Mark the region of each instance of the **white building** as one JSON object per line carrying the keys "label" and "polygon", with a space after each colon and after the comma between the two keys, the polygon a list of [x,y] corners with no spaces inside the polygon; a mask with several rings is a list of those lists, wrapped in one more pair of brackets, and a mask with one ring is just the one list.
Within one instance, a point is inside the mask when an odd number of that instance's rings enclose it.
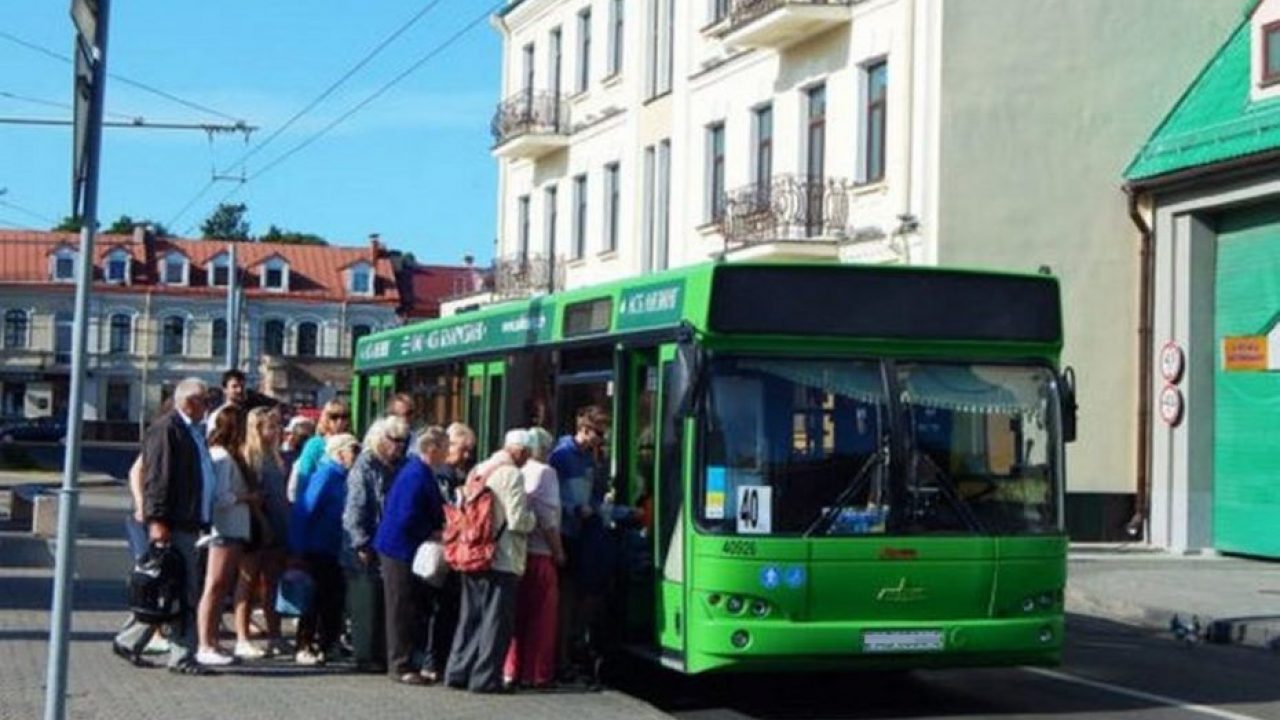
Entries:
{"label": "white building", "polygon": [[1046,267],[1063,279],[1067,338],[1065,362],[1076,367],[1080,384],[1081,440],[1072,448],[1068,514],[1076,537],[1119,537],[1132,516],[1139,463],[1137,437],[1137,256],[1120,175],[1135,149],[1240,14],[1239,0],[513,0],[493,19],[503,41],[502,102],[494,119],[495,155],[499,161],[497,286],[500,296],[583,285],[726,254],[728,260],[773,257],[982,266],[1032,272]]}
{"label": "white building", "polygon": [[[91,436],[126,439],[157,410],[177,381],[196,375],[216,386],[226,365],[228,336],[227,287],[231,274],[228,242],[155,237],[138,227],[133,235],[98,235],[87,338],[88,356],[84,417]],[[354,344],[359,336],[399,324],[400,295],[387,251],[376,240],[364,248],[238,243],[236,263],[242,296],[238,335],[240,364],[254,388],[288,402],[311,406],[348,391]],[[0,230],[0,417],[40,417],[64,414],[68,400],[78,239],[74,234]]]}

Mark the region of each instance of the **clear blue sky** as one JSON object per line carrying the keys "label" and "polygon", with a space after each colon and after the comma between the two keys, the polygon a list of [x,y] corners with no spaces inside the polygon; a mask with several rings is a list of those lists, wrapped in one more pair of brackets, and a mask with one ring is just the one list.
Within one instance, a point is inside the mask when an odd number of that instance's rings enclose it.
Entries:
{"label": "clear blue sky", "polygon": [[[369,51],[428,4],[428,0],[218,0],[214,2],[115,1],[112,9],[107,70],[260,126],[247,145],[241,135],[208,136],[198,131],[107,129],[104,135],[99,216],[105,224],[122,214],[163,222],[175,234],[197,236],[199,223],[235,185],[219,182],[179,220],[174,216],[210,180],[212,168],[225,169],[323,91]],[[499,93],[500,41],[487,20],[346,122],[246,186],[231,201],[246,203],[253,232],[260,233],[273,223],[287,229],[316,233],[338,244],[365,244],[368,233],[380,232],[385,242],[426,262],[458,262],[466,252],[487,261],[493,250],[496,166],[490,155],[489,121]],[[49,221],[70,214],[70,128],[0,125],[0,212],[0,227],[49,228]],[[246,162],[249,176],[321,129],[477,17],[491,2],[443,0],[324,102]],[[70,104],[72,67],[0,37],[0,117],[69,117],[70,110],[38,105],[9,95]],[[0,30],[63,55],[71,54],[73,35],[66,0],[8,0],[0,6]],[[150,121],[225,122],[111,79],[107,83],[108,120],[141,115]]]}

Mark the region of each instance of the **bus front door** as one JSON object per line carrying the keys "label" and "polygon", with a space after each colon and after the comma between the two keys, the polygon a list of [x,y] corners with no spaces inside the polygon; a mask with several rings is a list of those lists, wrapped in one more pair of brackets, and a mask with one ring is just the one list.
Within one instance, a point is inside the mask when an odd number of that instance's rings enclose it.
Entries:
{"label": "bus front door", "polygon": [[688,616],[688,603],[686,595],[687,548],[686,521],[686,458],[688,454],[686,419],[678,414],[678,395],[681,391],[676,382],[674,346],[662,347],[657,380],[655,481],[652,490],[655,499],[653,518],[653,556],[656,600],[655,609],[657,639],[663,665],[684,671]]}
{"label": "bus front door", "polygon": [[467,364],[467,404],[466,411],[467,423],[476,433],[478,446],[475,460],[482,461],[501,447],[506,420],[504,416],[505,398],[505,362],[498,361]]}

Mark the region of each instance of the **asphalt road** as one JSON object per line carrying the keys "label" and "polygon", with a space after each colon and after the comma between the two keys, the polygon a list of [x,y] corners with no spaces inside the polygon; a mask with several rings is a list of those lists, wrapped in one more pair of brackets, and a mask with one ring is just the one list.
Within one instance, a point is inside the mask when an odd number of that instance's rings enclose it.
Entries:
{"label": "asphalt road", "polygon": [[1020,668],[915,672],[897,675],[863,674],[792,676],[753,676],[690,681],[656,671],[638,670],[620,685],[626,692],[680,718],[695,720],[903,718],[1126,718],[1222,718],[1228,720],[1280,717],[1280,655],[1249,648],[1182,644],[1163,634],[1142,631],[1096,618],[1071,617],[1065,665],[1055,669]]}

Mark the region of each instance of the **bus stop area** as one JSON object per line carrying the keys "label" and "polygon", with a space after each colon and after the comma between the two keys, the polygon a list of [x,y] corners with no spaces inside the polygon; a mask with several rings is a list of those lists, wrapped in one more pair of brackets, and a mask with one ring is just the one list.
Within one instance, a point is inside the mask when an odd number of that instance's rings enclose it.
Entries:
{"label": "bus stop area", "polygon": [[[127,502],[123,485],[102,478],[83,490],[71,647],[69,709],[74,717],[139,719],[169,717],[179,705],[187,717],[247,717],[312,718],[327,716],[335,703],[364,709],[376,717],[493,717],[517,715],[523,718],[668,718],[641,698],[609,690],[598,692],[527,693],[510,696],[480,696],[437,688],[405,688],[377,676],[352,674],[341,668],[304,668],[282,661],[227,671],[217,678],[179,678],[158,669],[134,669],[111,653],[109,641],[125,616],[121,578],[128,562],[119,527]],[[1181,628],[1199,620],[1198,642],[1230,642],[1280,649],[1280,564],[1225,556],[1176,556],[1133,545],[1072,545],[1066,599],[1068,613],[1098,617],[1143,627],[1161,636],[1186,634],[1171,627],[1175,615]],[[8,496],[22,477],[5,474],[0,481],[0,597],[0,720],[38,717],[43,703],[52,580],[51,540],[32,536],[28,529],[8,522]]]}

